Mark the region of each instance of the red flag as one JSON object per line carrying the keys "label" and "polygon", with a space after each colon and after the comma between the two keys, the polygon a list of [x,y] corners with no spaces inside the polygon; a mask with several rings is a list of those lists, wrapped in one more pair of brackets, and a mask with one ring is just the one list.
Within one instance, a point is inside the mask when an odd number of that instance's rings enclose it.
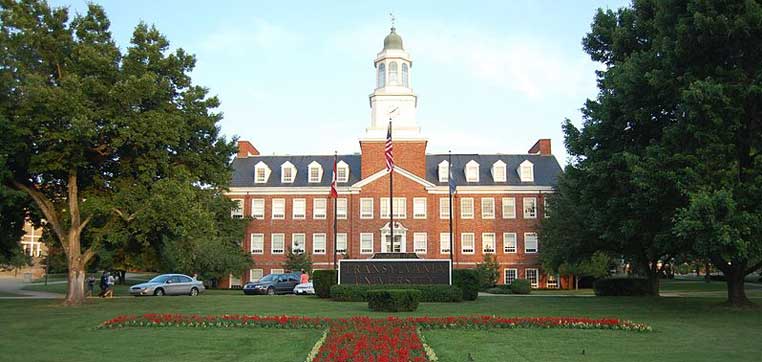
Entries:
{"label": "red flag", "polygon": [[331,198],[337,198],[338,196],[337,187],[336,189],[337,183],[337,157],[336,155],[334,159],[333,170],[333,176],[331,184],[330,193]]}
{"label": "red flag", "polygon": [[392,141],[392,125],[390,120],[384,151],[385,153],[386,165],[387,171],[391,172],[394,168],[393,150]]}

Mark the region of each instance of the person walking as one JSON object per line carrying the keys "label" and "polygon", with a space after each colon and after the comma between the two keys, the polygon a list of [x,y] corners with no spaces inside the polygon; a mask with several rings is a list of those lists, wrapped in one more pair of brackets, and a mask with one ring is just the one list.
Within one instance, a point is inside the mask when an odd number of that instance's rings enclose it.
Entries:
{"label": "person walking", "polygon": [[92,297],[94,293],[95,278],[91,273],[87,279],[87,295],[88,297]]}
{"label": "person walking", "polygon": [[300,284],[304,284],[309,282],[309,277],[305,270],[301,268]]}
{"label": "person walking", "polygon": [[114,288],[116,279],[113,275],[109,274],[107,278],[107,288],[106,292],[104,296],[108,298],[112,298],[114,293]]}
{"label": "person walking", "polygon": [[103,272],[102,276],[101,276],[99,285],[100,289],[100,292],[99,296],[101,297],[105,297],[108,287],[108,276],[109,276],[108,272]]}

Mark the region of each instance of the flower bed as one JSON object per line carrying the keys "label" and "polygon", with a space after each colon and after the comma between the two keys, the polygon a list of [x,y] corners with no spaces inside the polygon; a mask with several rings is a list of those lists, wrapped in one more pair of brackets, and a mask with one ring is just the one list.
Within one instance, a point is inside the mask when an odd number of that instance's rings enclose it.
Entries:
{"label": "flower bed", "polygon": [[142,315],[122,315],[102,323],[98,328],[148,327],[170,327],[174,326],[181,327],[216,328],[256,327],[273,328],[286,328],[295,329],[300,328],[323,329],[328,327],[330,319],[326,318],[291,316],[224,315],[220,316],[210,316],[175,314],[144,314]]}
{"label": "flower bed", "polygon": [[331,324],[330,332],[312,362],[339,362],[360,361],[379,362],[383,361],[394,362],[428,362],[426,352],[416,330],[416,325],[409,320],[392,318],[388,319],[373,319],[366,317],[354,317],[356,318],[334,320]]}

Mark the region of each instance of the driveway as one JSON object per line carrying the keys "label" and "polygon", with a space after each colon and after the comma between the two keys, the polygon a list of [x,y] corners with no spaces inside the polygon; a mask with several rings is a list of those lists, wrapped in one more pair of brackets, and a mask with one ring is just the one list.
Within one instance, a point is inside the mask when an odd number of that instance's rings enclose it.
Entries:
{"label": "driveway", "polygon": [[[25,285],[21,278],[4,277],[0,277],[0,299],[53,299],[64,298],[64,294],[45,292],[24,290],[20,289]],[[66,281],[58,281],[50,283],[66,283]]]}

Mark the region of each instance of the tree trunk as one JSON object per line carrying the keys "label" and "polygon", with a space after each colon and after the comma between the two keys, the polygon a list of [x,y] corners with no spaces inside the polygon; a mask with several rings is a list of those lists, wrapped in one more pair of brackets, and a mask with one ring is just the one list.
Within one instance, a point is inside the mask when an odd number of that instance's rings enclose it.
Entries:
{"label": "tree trunk", "polygon": [[724,273],[727,281],[727,287],[728,299],[726,303],[731,306],[738,307],[754,305],[747,297],[745,293],[745,271],[744,273],[745,265],[742,264],[737,266],[735,265],[728,269],[728,273]]}
{"label": "tree trunk", "polygon": [[64,303],[67,305],[79,305],[84,303],[85,299],[85,293],[84,286],[86,274],[85,263],[81,261],[81,256],[76,260],[69,260],[68,283],[67,295]]}
{"label": "tree trunk", "polygon": [[708,283],[711,281],[710,268],[710,263],[708,262],[706,263],[705,264],[705,282]]}
{"label": "tree trunk", "polygon": [[650,263],[650,264],[646,270],[647,272],[647,276],[649,287],[649,295],[654,296],[659,296],[659,292],[660,284],[659,276],[660,272],[657,266],[657,261],[655,261]]}

